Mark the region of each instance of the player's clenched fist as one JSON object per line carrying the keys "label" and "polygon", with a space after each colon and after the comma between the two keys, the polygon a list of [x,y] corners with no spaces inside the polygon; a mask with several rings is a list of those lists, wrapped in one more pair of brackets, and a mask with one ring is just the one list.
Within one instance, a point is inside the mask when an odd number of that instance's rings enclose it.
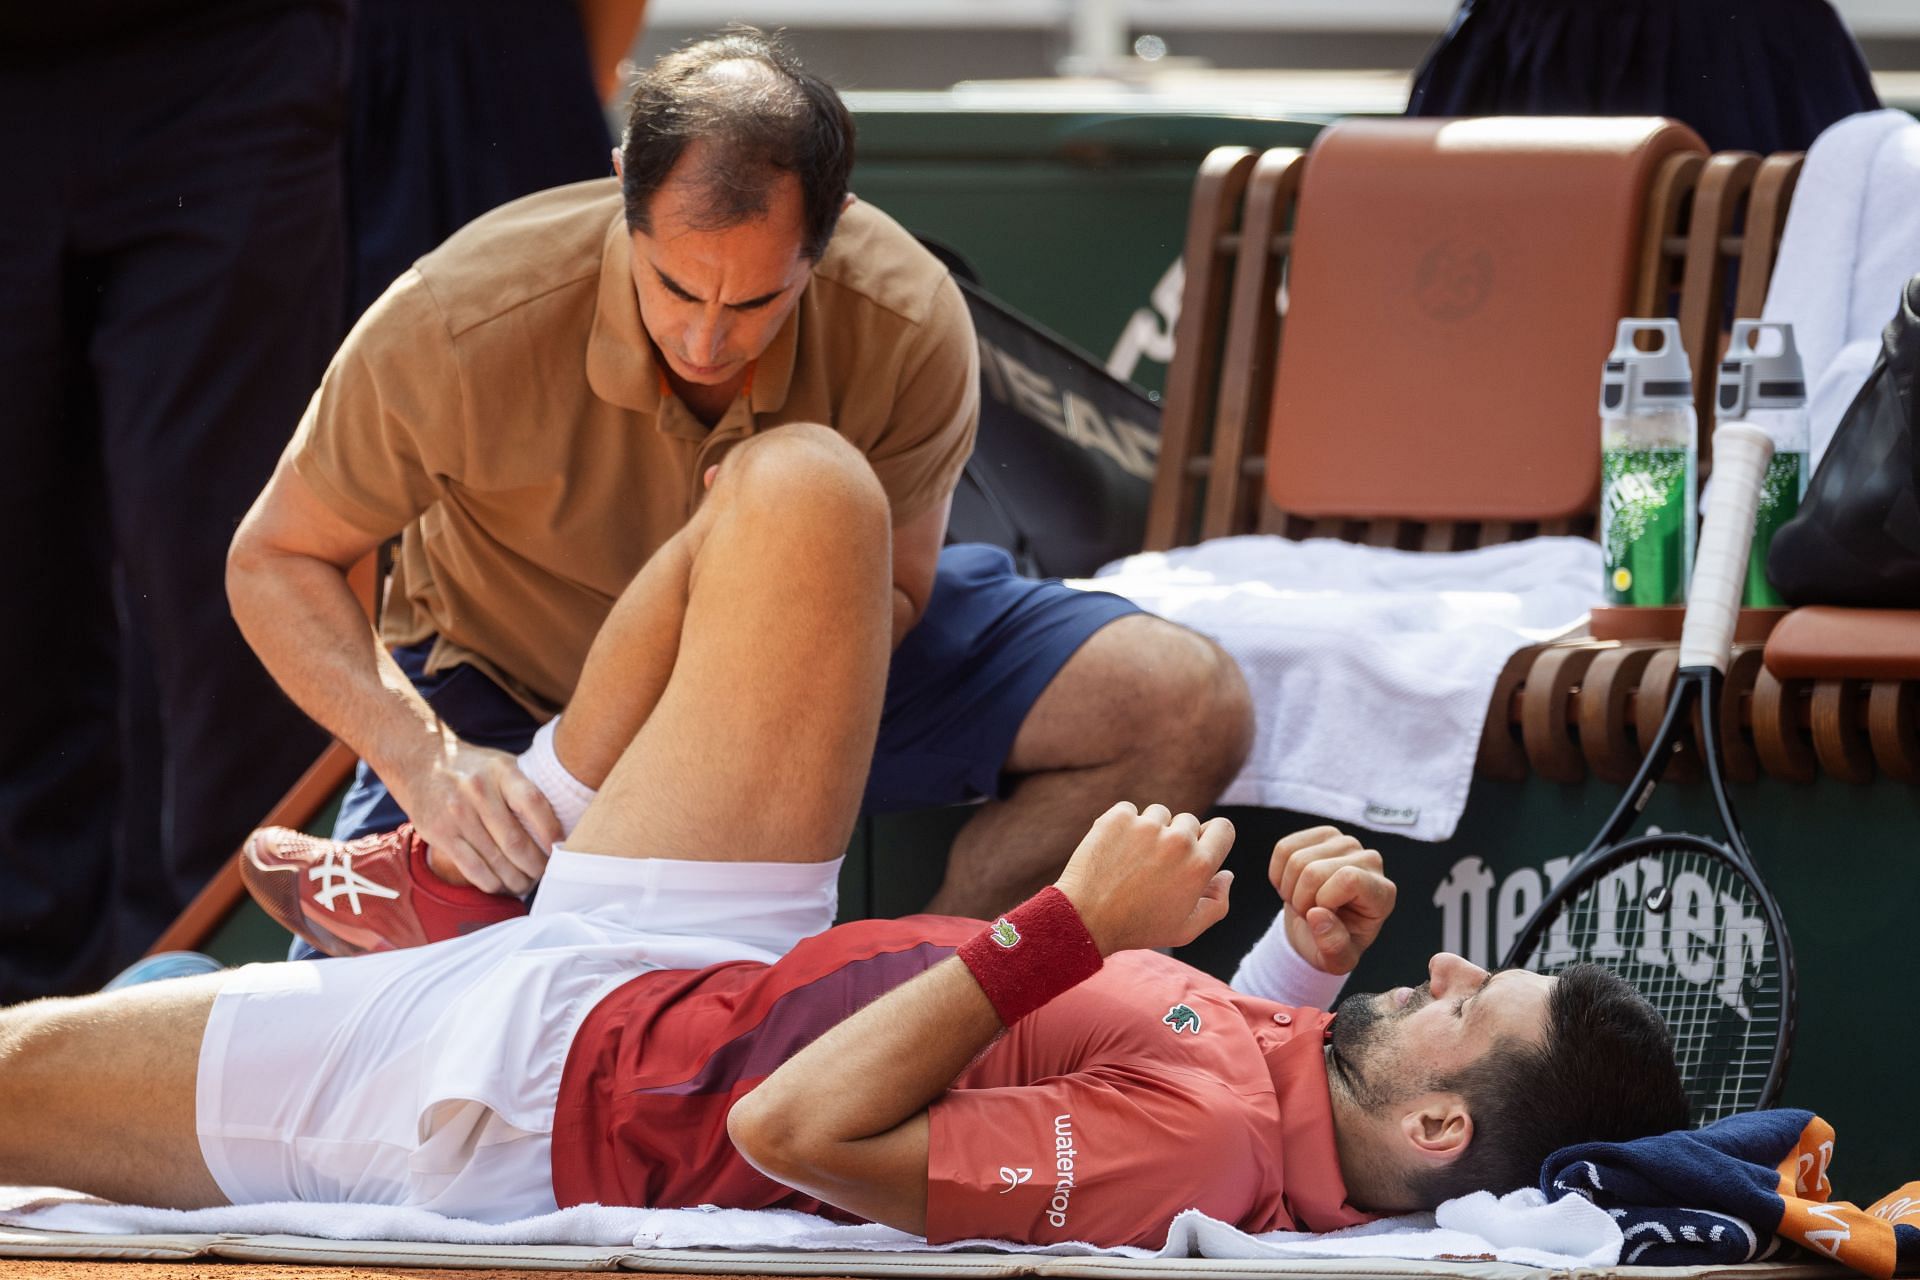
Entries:
{"label": "player's clenched fist", "polygon": [[1185,945],[1225,915],[1232,874],[1220,869],[1234,839],[1233,825],[1222,817],[1202,823],[1190,813],[1172,814],[1165,806],[1154,804],[1142,811],[1122,802],[1098,818],[1055,885],[1072,901],[1103,956],[1122,950]]}
{"label": "player's clenched fist", "polygon": [[1381,855],[1333,827],[1321,826],[1291,834],[1276,844],[1270,864],[1270,879],[1281,897],[1286,930],[1296,952],[1326,973],[1350,973],[1393,909],[1397,888],[1384,874]]}

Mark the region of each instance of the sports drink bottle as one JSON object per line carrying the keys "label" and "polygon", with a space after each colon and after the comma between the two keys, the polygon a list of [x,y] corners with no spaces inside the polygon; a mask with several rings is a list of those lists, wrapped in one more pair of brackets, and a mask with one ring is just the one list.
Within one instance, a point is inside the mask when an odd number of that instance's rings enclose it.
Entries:
{"label": "sports drink bottle", "polygon": [[[1615,605],[1659,606],[1683,604],[1693,556],[1696,528],[1697,427],[1690,366],[1675,319],[1627,319],[1620,322],[1604,368],[1600,402],[1602,470],[1600,520],[1607,603]],[[1652,334],[1658,344],[1643,350],[1635,338]]]}
{"label": "sports drink bottle", "polygon": [[1719,367],[1716,400],[1716,422],[1746,421],[1760,427],[1774,440],[1775,450],[1764,476],[1743,598],[1744,606],[1782,606],[1785,602],[1766,576],[1767,551],[1777,529],[1796,514],[1809,480],[1809,438],[1804,377],[1790,323],[1744,320],[1736,322],[1727,352]]}

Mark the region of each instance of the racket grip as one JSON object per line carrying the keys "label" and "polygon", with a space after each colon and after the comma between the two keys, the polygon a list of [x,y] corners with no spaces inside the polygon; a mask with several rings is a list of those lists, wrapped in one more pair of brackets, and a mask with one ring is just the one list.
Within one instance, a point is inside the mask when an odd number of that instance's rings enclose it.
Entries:
{"label": "racket grip", "polygon": [[1679,661],[1680,668],[1707,666],[1725,672],[1745,583],[1747,562],[1764,475],[1775,445],[1764,430],[1743,421],[1720,426],[1713,435],[1713,488],[1711,504],[1702,525],[1683,624]]}

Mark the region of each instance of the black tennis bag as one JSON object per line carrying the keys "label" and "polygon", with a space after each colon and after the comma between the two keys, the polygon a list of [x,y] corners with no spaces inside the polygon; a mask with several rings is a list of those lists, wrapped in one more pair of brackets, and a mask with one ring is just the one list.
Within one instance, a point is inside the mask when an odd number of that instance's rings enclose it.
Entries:
{"label": "black tennis bag", "polygon": [[948,541],[990,542],[1009,550],[1021,572],[1036,577],[1086,576],[1107,562],[1140,550],[1159,441],[1159,406],[1127,382],[1113,377],[1095,360],[963,279],[959,279],[979,337],[981,368],[980,420],[975,449],[955,490]]}
{"label": "black tennis bag", "polygon": [[1917,381],[1920,377],[1920,274],[1903,288],[1900,308],[1883,332],[1881,354],[1863,387],[1842,418],[1803,499],[1799,513],[1775,533],[1767,563],[1769,579],[1789,603],[1920,609],[1920,448],[1916,448]]}

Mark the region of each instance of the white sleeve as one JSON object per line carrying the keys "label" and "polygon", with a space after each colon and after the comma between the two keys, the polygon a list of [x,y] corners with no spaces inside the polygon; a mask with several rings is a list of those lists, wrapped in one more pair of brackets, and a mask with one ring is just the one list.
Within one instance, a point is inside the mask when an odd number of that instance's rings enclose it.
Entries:
{"label": "white sleeve", "polygon": [[1346,976],[1324,973],[1296,952],[1284,928],[1284,910],[1276,915],[1263,937],[1252,947],[1240,963],[1229,984],[1235,991],[1288,1005],[1331,1010],[1346,980]]}

